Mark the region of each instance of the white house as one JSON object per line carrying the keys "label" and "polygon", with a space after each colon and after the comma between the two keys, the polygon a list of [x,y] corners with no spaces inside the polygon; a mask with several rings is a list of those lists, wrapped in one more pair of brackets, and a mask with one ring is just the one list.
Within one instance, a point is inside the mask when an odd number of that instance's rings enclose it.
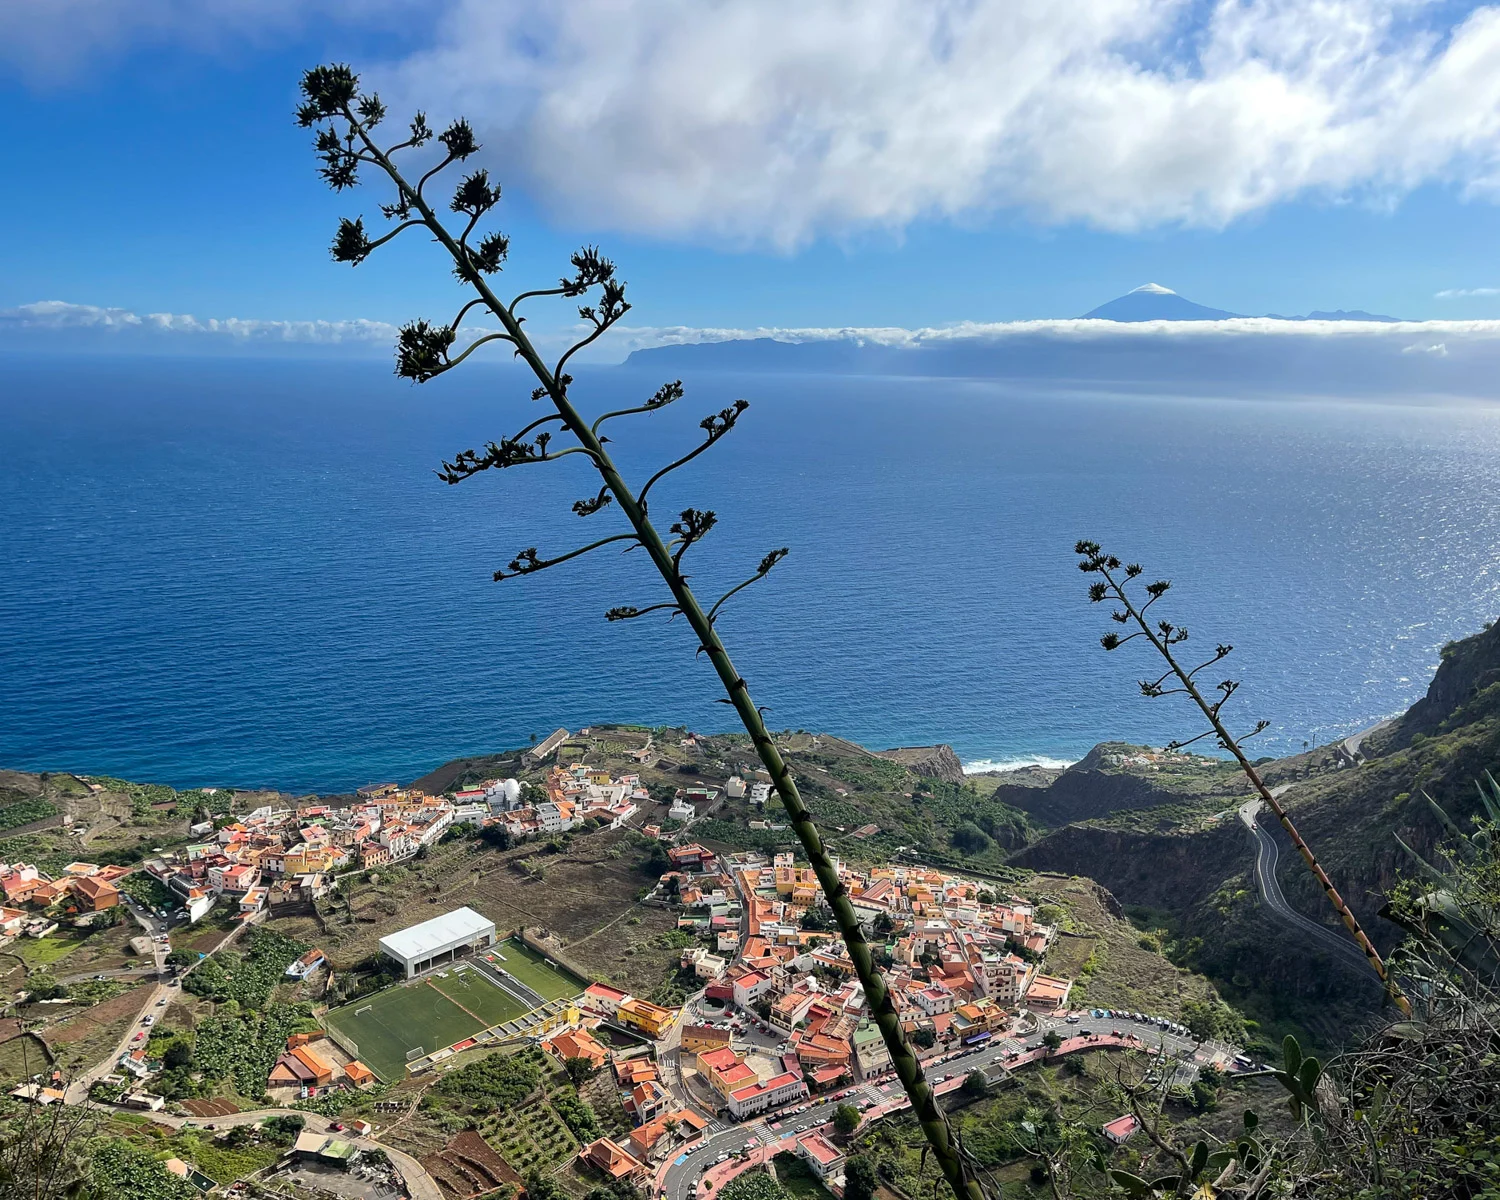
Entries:
{"label": "white house", "polygon": [[759,1081],[731,1093],[728,1098],[728,1107],[732,1115],[738,1120],[782,1106],[807,1096],[807,1087],[797,1075],[787,1072],[764,1081]]}
{"label": "white house", "polygon": [[743,1009],[749,1008],[753,1001],[772,990],[773,984],[770,977],[756,971],[750,971],[733,981],[733,992],[734,1004]]}
{"label": "white house", "polygon": [[954,1007],[954,994],[948,988],[937,985],[930,985],[915,994],[916,1004],[929,1016],[951,1012]]}
{"label": "white house", "polygon": [[828,1180],[843,1174],[847,1159],[844,1152],[821,1134],[807,1134],[797,1139],[797,1148],[800,1155],[814,1174],[821,1180]]}

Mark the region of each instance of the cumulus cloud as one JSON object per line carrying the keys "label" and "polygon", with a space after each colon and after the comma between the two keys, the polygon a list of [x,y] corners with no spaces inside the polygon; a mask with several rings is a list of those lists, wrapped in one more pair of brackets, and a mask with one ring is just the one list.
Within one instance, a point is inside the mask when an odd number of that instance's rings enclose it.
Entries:
{"label": "cumulus cloud", "polygon": [[306,28],[405,21],[410,54],[365,69],[408,105],[472,115],[490,139],[493,162],[569,219],[682,240],[795,248],[818,236],[900,231],[918,220],[982,221],[1000,212],[1121,231],[1176,224],[1214,228],[1298,196],[1389,203],[1423,183],[1452,185],[1469,197],[1490,198],[1500,186],[1500,6],[1408,0],[1069,0],[1027,5],[1001,0],[371,0],[8,0],[0,4],[0,62],[36,75],[118,48],[171,41],[210,49],[271,42]]}
{"label": "cumulus cloud", "polygon": [[1434,294],[1436,299],[1451,299],[1475,297],[1486,297],[1500,295],[1500,288],[1490,287],[1476,287],[1478,288],[1455,289],[1444,289]]}
{"label": "cumulus cloud", "polygon": [[453,0],[432,44],[391,65],[383,80],[407,100],[476,117],[503,163],[572,219],[673,237],[792,248],[822,234],[900,229],[922,219],[972,220],[1016,210],[1036,220],[1130,231],[1168,223],[1213,227],[1298,196],[1388,201],[1423,183],[1444,182],[1485,198],[1500,184],[1500,7],[1455,8],[1406,0],[1061,0],[1038,6],[995,0],[568,0],[538,6],[512,0]]}

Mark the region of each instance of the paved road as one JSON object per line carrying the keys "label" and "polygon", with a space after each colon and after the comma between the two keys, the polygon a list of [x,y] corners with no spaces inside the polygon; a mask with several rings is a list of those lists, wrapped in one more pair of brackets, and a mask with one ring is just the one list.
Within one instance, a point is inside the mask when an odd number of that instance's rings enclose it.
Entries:
{"label": "paved road", "polygon": [[[714,1191],[736,1171],[734,1158],[715,1166],[719,1154],[734,1156],[749,1149],[752,1154],[738,1165],[743,1169],[778,1151],[777,1142],[828,1124],[838,1103],[875,1103],[865,1119],[904,1104],[904,1092],[893,1074],[857,1086],[845,1099],[810,1102],[808,1112],[798,1115],[768,1114],[743,1124],[732,1124],[722,1117],[712,1122],[699,1150],[689,1156],[678,1155],[656,1173],[656,1187],[670,1200],[690,1200],[697,1195],[699,1176],[707,1174]],[[1034,1031],[1023,1036],[1000,1039],[981,1050],[929,1063],[924,1072],[939,1094],[959,1088],[968,1072],[995,1062],[1018,1067],[1031,1060],[1025,1056],[1040,1051],[1049,1028],[1077,1038],[1085,1031],[1108,1036],[1113,1030],[1139,1038],[1135,1044],[1179,1057],[1195,1056],[1206,1062],[1212,1053],[1195,1040],[1168,1033],[1152,1023],[1140,1023],[1121,1017],[1106,1019],[1083,1015],[1071,1026],[1062,1018],[1040,1018]],[[1077,1041],[1066,1046],[1061,1053],[1100,1046]],[[1016,1062],[1005,1061],[1013,1054],[1021,1056]]]}
{"label": "paved road", "polygon": [[1351,761],[1356,764],[1364,761],[1361,751],[1362,744],[1372,734],[1392,724],[1391,720],[1385,720],[1365,730],[1353,734],[1343,740],[1342,747]]}
{"label": "paved road", "polygon": [[[136,1034],[144,1029],[142,1022],[147,1015],[159,1015],[166,1007],[158,1003],[175,991],[164,982],[157,982],[148,992],[142,1007],[118,1043],[100,1063],[77,1076],[67,1086],[65,1094],[67,1103],[80,1103],[86,1100],[93,1084],[113,1071],[124,1054],[133,1047]],[[160,979],[166,971],[166,958],[170,948],[167,943],[154,940],[156,936],[167,932],[168,922],[151,916],[150,912],[123,892],[122,900],[136,921],[153,940],[153,964],[155,976]]]}
{"label": "paved road", "polygon": [[[1283,894],[1276,873],[1280,848],[1273,834],[1261,825],[1257,817],[1264,804],[1258,797],[1246,802],[1239,810],[1240,818],[1250,830],[1256,842],[1255,875],[1260,898],[1276,915],[1313,939],[1338,961],[1362,972],[1369,971],[1368,962],[1356,943],[1347,935],[1314,921],[1293,908]],[[1278,795],[1292,785],[1283,785],[1272,792]]]}

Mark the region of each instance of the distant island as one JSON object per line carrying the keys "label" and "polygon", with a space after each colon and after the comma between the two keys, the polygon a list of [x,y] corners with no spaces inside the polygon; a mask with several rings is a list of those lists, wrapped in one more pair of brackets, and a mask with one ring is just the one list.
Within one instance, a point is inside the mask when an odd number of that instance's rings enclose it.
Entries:
{"label": "distant island", "polygon": [[1148,283],[1074,318],[987,323],[967,322],[948,327],[913,330],[844,328],[771,330],[751,335],[692,341],[635,350],[619,368],[689,376],[695,372],[821,376],[991,379],[1026,386],[1057,386],[1219,395],[1316,396],[1463,396],[1500,399],[1500,322],[1413,322],[1362,310],[1315,310],[1300,316],[1250,316],[1197,303],[1159,284]]}

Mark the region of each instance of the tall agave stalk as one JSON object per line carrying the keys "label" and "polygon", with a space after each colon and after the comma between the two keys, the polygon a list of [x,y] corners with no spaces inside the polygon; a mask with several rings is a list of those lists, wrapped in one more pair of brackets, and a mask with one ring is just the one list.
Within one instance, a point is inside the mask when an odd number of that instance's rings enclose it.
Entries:
{"label": "tall agave stalk", "polygon": [[1179,693],[1189,696],[1211,727],[1193,738],[1171,743],[1168,749],[1178,749],[1210,736],[1232,755],[1262,801],[1273,812],[1392,999],[1405,1015],[1411,1016],[1411,1006],[1373,944],[1280,803],[1242,749],[1243,742],[1265,730],[1270,722],[1259,720],[1251,731],[1236,738],[1219,715],[1224,704],[1238,690],[1239,682],[1226,679],[1213,687],[1216,699],[1207,699],[1195,679],[1201,672],[1225,660],[1234,647],[1220,643],[1211,657],[1195,666],[1183,666],[1172,649],[1188,639],[1188,630],[1165,620],[1148,621],[1146,613],[1172,586],[1166,579],[1143,585],[1146,600],[1139,604],[1128,589],[1144,574],[1140,564],[1124,564],[1093,541],[1078,541],[1075,546],[1081,571],[1101,577],[1089,587],[1089,599],[1096,603],[1110,600],[1120,606],[1111,613],[1115,623],[1134,629],[1124,636],[1110,631],[1099,639],[1108,652],[1143,636],[1166,663],[1168,670],[1156,679],[1140,681],[1141,693],[1150,699]]}
{"label": "tall agave stalk", "polygon": [[[451,259],[454,274],[473,294],[445,326],[418,320],[401,328],[397,350],[397,375],[422,383],[450,370],[487,342],[505,343],[539,382],[531,399],[547,402],[547,413],[478,453],[468,449],[442,465],[441,478],[454,484],[482,471],[553,461],[580,454],[592,464],[602,485],[596,494],[576,501],[572,510],[583,519],[615,506],[628,527],[550,559],[528,547],[493,577],[496,581],[553,567],[610,544],[644,551],[665,583],[670,599],[640,607],[620,606],[605,614],[609,620],[630,620],[658,611],[682,616],[714,669],[776,788],[834,916],[873,1015],[929,1146],[957,1200],[983,1200],[983,1193],[967,1168],[904,1034],[889,989],[872,956],[848,895],[794,780],[714,625],[726,601],[767,574],[788,551],[770,551],[752,574],[704,609],[682,569],[685,554],[717,524],[714,512],[685,508],[663,536],[649,515],[648,495],[656,483],[706,450],[731,430],[748,405],[743,400],[701,421],[705,440],[633,490],[620,473],[599,430],[611,419],[653,412],[683,397],[680,381],[667,384],[639,405],[587,419],[574,404],[565,367],[575,354],[600,338],[630,309],[612,263],[588,247],[572,256],[573,274],[552,287],[524,291],[506,303],[488,281],[503,268],[510,241],[496,230],[473,240],[477,228],[500,201],[500,189],[481,168],[460,179],[447,206],[457,217],[452,230],[439,215],[427,187],[448,168],[471,157],[480,147],[468,122],[459,119],[435,136],[421,112],[412,119],[407,136],[382,147],[373,134],[387,113],[377,95],[360,93],[357,76],[346,66],[324,66],[305,73],[299,124],[315,129],[322,176],[336,192],[357,185],[360,168],[373,168],[394,186],[395,199],[381,211],[395,226],[372,240],[360,219],[342,221],[331,249],[335,260],[358,265],[375,249],[410,229],[425,229]],[[553,364],[546,363],[526,333],[516,310],[524,301],[547,296],[594,299],[577,310],[588,332]],[[475,336],[457,353],[461,322],[474,310],[489,314],[501,328]],[[396,165],[435,139],[442,150],[414,182]],[[555,434],[572,438],[564,448],[552,447]]]}

